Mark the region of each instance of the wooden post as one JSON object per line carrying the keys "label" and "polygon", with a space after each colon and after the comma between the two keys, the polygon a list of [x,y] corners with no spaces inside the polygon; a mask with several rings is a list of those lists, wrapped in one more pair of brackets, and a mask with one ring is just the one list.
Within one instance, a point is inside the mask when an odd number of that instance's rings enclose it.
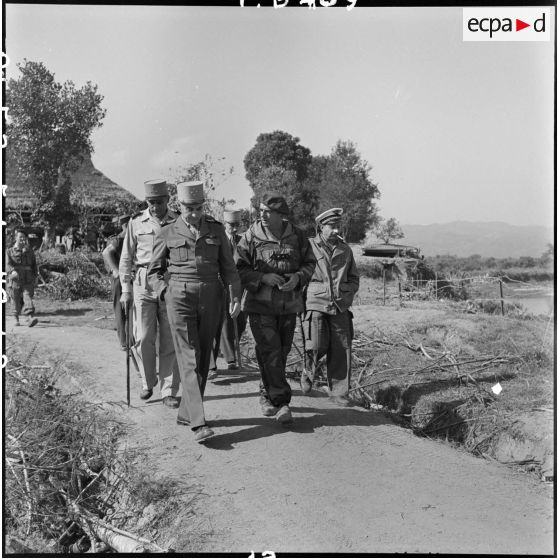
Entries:
{"label": "wooden post", "polygon": [[500,295],[501,309],[502,316],[504,316],[504,299],[503,288],[503,284],[502,280],[499,280]]}
{"label": "wooden post", "polygon": [[385,307],[386,289],[386,272],[385,267],[384,265],[382,274],[383,276],[383,304]]}
{"label": "wooden post", "polygon": [[401,280],[399,277],[398,282],[399,300],[399,306],[401,309],[402,303],[402,291],[401,284]]}
{"label": "wooden post", "polygon": [[434,289],[436,301],[438,298],[438,275],[436,271],[435,273],[435,284]]}

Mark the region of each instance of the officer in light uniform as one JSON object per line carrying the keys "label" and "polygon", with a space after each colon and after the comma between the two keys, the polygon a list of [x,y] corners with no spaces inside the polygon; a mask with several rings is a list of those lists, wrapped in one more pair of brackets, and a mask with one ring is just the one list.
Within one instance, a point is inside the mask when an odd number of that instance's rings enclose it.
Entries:
{"label": "officer in light uniform", "polygon": [[[162,398],[165,405],[172,408],[178,408],[177,394],[180,380],[167,314],[166,305],[158,297],[147,277],[147,268],[151,260],[155,237],[164,225],[176,220],[177,214],[167,209],[169,197],[166,180],[150,180],[145,183],[145,197],[148,207],[130,220],[124,240],[119,266],[119,272],[122,289],[121,303],[126,306],[133,298],[134,304],[134,349],[137,353],[143,387],[140,395],[140,399],[150,399],[158,379]],[[136,274],[132,285],[132,268],[136,267]],[[156,345],[158,333],[158,352]],[[157,371],[157,353],[158,357],[158,374]]]}
{"label": "officer in light uniform", "polygon": [[316,217],[317,236],[309,240],[317,262],[314,272],[307,289],[306,302],[306,312],[303,323],[305,332],[306,348],[310,363],[309,370],[304,372],[301,377],[301,388],[304,394],[310,392],[315,376],[319,360],[325,355],[327,359],[327,380],[330,396],[333,402],[339,405],[346,406],[351,404],[347,396],[350,384],[351,364],[351,347],[353,335],[352,314],[349,310],[359,286],[359,276],[352,251],[339,235],[339,229],[343,212],[342,208],[333,208],[322,213]]}
{"label": "officer in light uniform", "polygon": [[280,423],[288,425],[294,421],[289,407],[292,391],[285,374],[287,357],[292,346],[297,313],[304,312],[302,289],[310,280],[316,264],[314,255],[304,232],[286,220],[289,212],[285,197],[273,192],[265,195],[260,206],[260,218],[246,232],[238,243],[236,261],[244,290],[242,309],[248,314],[252,333],[256,344],[256,355],[261,374],[260,393],[260,404],[263,416],[275,416]]}
{"label": "officer in light uniform", "polygon": [[[174,222],[164,227],[156,238],[148,276],[160,300],[166,301],[171,329],[176,350],[182,385],[182,395],[176,423],[191,427],[196,441],[203,442],[214,434],[206,422],[203,404],[203,396],[206,384],[211,354],[223,310],[224,298],[223,284],[227,289],[232,285],[233,299],[229,307],[231,317],[236,317],[240,311],[240,281],[223,225],[210,216],[203,213],[204,195],[202,182],[196,181],[177,184],[177,198],[181,205],[181,216]],[[169,274],[168,286],[164,279],[165,273]]]}
{"label": "officer in light uniform", "polygon": [[[228,290],[224,292],[226,301],[223,316],[223,320],[215,342],[215,348],[210,370],[215,371],[217,355],[220,349],[227,363],[228,370],[237,370],[239,365],[236,361],[236,353],[235,340],[234,321],[228,312],[228,307],[230,303],[230,296]],[[225,210],[223,214],[223,218],[227,240],[233,256],[236,254],[237,245],[241,238],[237,232],[241,224],[241,211],[237,210]],[[239,341],[242,336],[246,326],[246,313],[240,312],[236,319]]]}

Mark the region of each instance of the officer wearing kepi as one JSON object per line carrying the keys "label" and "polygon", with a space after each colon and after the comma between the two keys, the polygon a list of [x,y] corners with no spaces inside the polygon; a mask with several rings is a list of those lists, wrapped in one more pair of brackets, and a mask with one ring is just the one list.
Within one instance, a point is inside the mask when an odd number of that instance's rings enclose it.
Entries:
{"label": "officer wearing kepi", "polygon": [[[122,288],[121,303],[126,306],[134,299],[134,330],[135,348],[142,377],[143,388],[140,394],[140,399],[150,399],[158,379],[164,405],[173,408],[178,408],[177,394],[180,380],[167,314],[166,304],[161,301],[147,277],[147,268],[151,260],[155,237],[164,225],[176,220],[178,215],[167,208],[169,197],[166,180],[158,179],[145,182],[145,197],[148,207],[143,211],[133,216],[129,222],[122,249],[119,266],[119,271]],[[132,269],[135,265],[136,271],[132,291]],[[157,375],[157,353],[159,368]],[[158,333],[158,352],[156,345]]]}
{"label": "officer wearing kepi", "polygon": [[316,216],[317,236],[309,240],[316,259],[317,263],[306,292],[306,312],[303,323],[305,333],[306,349],[310,362],[309,370],[303,372],[301,376],[301,388],[304,394],[310,392],[314,381],[319,360],[325,355],[327,359],[327,382],[331,399],[336,404],[346,406],[350,404],[348,397],[351,369],[351,347],[353,335],[352,314],[349,309],[359,286],[359,276],[352,251],[339,235],[343,208],[332,208]]}
{"label": "officer wearing kepi", "polygon": [[[219,347],[227,363],[228,370],[237,370],[239,366],[236,356],[236,345],[234,321],[230,316],[228,312],[228,306],[230,302],[230,295],[227,289],[225,292],[226,304],[224,310],[222,326],[216,339],[213,363],[215,362]],[[227,240],[233,256],[236,254],[237,246],[242,237],[237,233],[241,223],[241,210],[225,210],[223,214],[223,218]],[[242,336],[246,326],[246,313],[240,312],[236,319],[238,335],[238,341]]]}
{"label": "officer wearing kepi", "polygon": [[251,330],[256,344],[256,355],[261,374],[260,391],[260,404],[263,416],[275,416],[280,423],[287,425],[293,422],[289,405],[291,398],[291,388],[285,376],[286,361],[292,345],[297,314],[304,310],[302,289],[311,278],[316,262],[311,248],[304,232],[287,220],[288,208],[285,197],[273,192],[265,195],[260,205],[260,218],[243,235],[237,246],[237,267],[246,292],[243,298],[243,310],[248,313]]}
{"label": "officer wearing kepi", "polygon": [[[227,289],[232,285],[233,297],[228,310],[233,319],[240,313],[240,281],[223,225],[210,216],[203,213],[204,196],[203,182],[196,181],[177,184],[177,197],[181,207],[181,215],[176,221],[164,227],[156,239],[148,276],[160,300],[166,300],[173,339],[177,354],[182,386],[182,396],[178,412],[177,423],[192,428],[196,442],[203,442],[215,434],[206,423],[203,403],[203,396],[206,385],[211,353],[223,310],[224,298],[223,284]],[[169,276],[168,287],[163,278],[168,271]]]}

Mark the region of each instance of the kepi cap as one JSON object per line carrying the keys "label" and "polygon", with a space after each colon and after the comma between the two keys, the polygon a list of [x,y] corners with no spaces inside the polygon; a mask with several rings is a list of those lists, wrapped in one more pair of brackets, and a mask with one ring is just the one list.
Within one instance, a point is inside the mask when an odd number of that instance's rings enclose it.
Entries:
{"label": "kepi cap", "polygon": [[144,182],[145,194],[145,199],[147,199],[164,196],[168,196],[168,187],[166,181],[163,179],[156,179]]}
{"label": "kepi cap", "polygon": [[286,215],[290,212],[286,201],[284,197],[280,194],[276,192],[269,192],[263,195],[261,203],[267,206],[271,210]]}
{"label": "kepi cap", "polygon": [[323,225],[330,224],[340,221],[341,217],[343,213],[343,208],[333,208],[328,210],[327,210],[320,214],[315,218],[315,222],[319,225]]}
{"label": "kepi cap", "polygon": [[203,181],[189,181],[177,184],[177,198],[179,202],[186,203],[202,203],[205,201],[205,197],[203,187]]}
{"label": "kepi cap", "polygon": [[223,220],[228,223],[240,223],[241,221],[241,211],[239,210],[224,210],[223,216]]}

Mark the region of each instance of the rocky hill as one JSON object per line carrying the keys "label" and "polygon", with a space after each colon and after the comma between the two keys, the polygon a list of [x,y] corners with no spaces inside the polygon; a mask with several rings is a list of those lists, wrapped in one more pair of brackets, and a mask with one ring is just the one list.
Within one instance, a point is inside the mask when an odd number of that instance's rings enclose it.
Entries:
{"label": "rocky hill", "polygon": [[420,247],[421,251],[425,256],[448,255],[454,255],[460,257],[466,257],[476,254],[485,257],[494,257],[498,258],[527,256],[538,257],[546,250],[549,243],[554,243],[554,230],[549,226],[522,226],[512,225],[502,222],[475,222],[458,221],[450,223],[423,225],[401,225],[406,237],[400,241],[406,244]]}

